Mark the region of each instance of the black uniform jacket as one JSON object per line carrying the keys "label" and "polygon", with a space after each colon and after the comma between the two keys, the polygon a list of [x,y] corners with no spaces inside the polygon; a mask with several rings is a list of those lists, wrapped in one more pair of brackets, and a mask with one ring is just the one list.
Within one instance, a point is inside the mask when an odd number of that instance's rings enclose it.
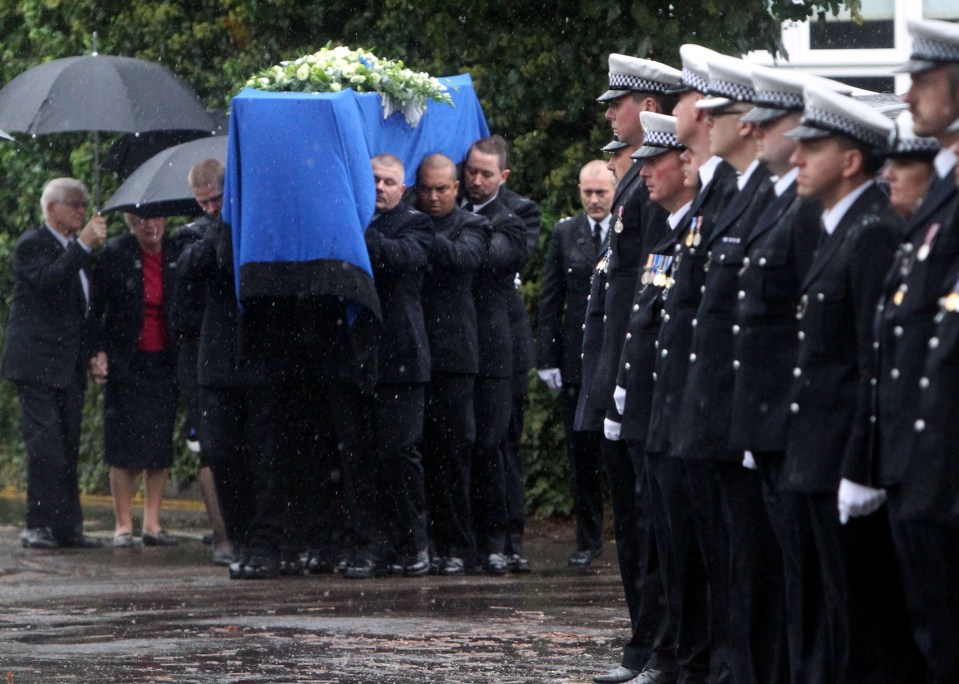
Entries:
{"label": "black uniform jacket", "polygon": [[580,353],[581,365],[581,389],[577,402],[577,407],[574,419],[574,429],[580,431],[602,431],[606,411],[595,406],[590,400],[592,382],[596,372],[600,352],[603,342],[604,327],[603,323],[607,275],[608,236],[606,243],[603,247],[593,269],[583,325],[582,349]]}
{"label": "black uniform jacket", "polygon": [[625,333],[639,273],[646,260],[646,254],[666,233],[666,210],[651,201],[645,184],[639,175],[642,165],[638,163],[632,166],[618,187],[613,204],[609,235],[608,269],[605,290],[602,343],[589,393],[590,404],[619,420],[613,397]]}
{"label": "black uniform jacket", "polygon": [[680,220],[678,224],[651,247],[648,257],[651,261],[637,281],[637,287],[627,325],[616,384],[626,389],[626,398],[622,418],[621,439],[628,441],[645,442],[648,430],[654,389],[654,371],[656,360],[656,342],[662,320],[663,296],[667,275],[678,244],[683,237],[684,221]]}
{"label": "black uniform jacket", "polygon": [[433,226],[428,216],[400,202],[396,207],[377,216],[367,229],[365,236],[383,319],[380,333],[377,382],[381,384],[416,384],[429,382],[430,376],[430,355],[421,299],[422,284],[433,241]]}
{"label": "black uniform jacket", "polygon": [[954,179],[951,175],[933,182],[926,197],[908,224],[908,233],[886,278],[881,303],[876,319],[880,361],[877,388],[878,465],[881,483],[886,486],[900,483],[915,447],[913,426],[919,404],[919,380],[923,372],[929,339],[934,333],[939,298],[945,286],[946,273],[959,253],[959,225],[949,221],[959,203]]}
{"label": "black uniform jacket", "polygon": [[93,350],[91,343],[91,327],[79,274],[81,268],[89,270],[95,259],[75,241],[63,248],[47,227],[41,225],[22,234],[16,243],[13,261],[13,298],[8,319],[2,365],[3,377],[18,382],[26,382],[60,388],[84,382],[86,362]]}
{"label": "black uniform jacket", "polygon": [[[525,303],[519,292],[515,287],[508,299],[508,312],[512,334],[513,372],[514,376],[523,374],[521,385],[525,388],[526,383],[525,374],[534,365],[533,334]],[[536,253],[540,231],[542,226],[540,207],[537,203],[505,187],[500,187],[498,198],[524,223],[526,234],[527,260]]]}
{"label": "black uniform jacket", "polygon": [[[907,464],[900,488],[899,514],[904,518],[924,520],[959,528],[959,460],[956,446],[959,442],[959,259],[957,259],[945,281],[950,282],[939,301],[939,311],[934,319],[935,329],[930,341],[923,374],[920,380],[919,410],[911,429],[916,436],[914,453]],[[958,213],[949,219],[954,228],[959,218]]]}
{"label": "black uniform jacket", "polygon": [[657,340],[656,379],[647,444],[647,451],[662,453],[670,452],[674,426],[686,380],[692,334],[692,321],[695,317],[705,281],[706,243],[720,214],[738,190],[735,169],[724,161],[719,163],[709,184],[700,190],[680,229],[680,241],[676,246],[672,266],[671,287],[664,294],[664,314]]}
{"label": "black uniform jacket", "polygon": [[453,212],[433,221],[434,238],[422,291],[422,303],[430,349],[432,373],[459,374],[476,374],[479,367],[477,320],[472,290],[475,274],[485,258],[492,228],[488,219],[454,207]]}
{"label": "black uniform jacket", "polygon": [[802,284],[799,311],[802,335],[790,398],[788,438],[780,485],[790,491],[829,493],[837,491],[841,478],[873,486],[869,452],[872,381],[876,370],[873,329],[874,312],[882,291],[883,281],[904,231],[900,218],[892,210],[884,193],[874,183],[854,202],[831,235],[822,238],[813,262]]}
{"label": "black uniform jacket", "polygon": [[562,219],[554,225],[542,273],[542,292],[539,304],[537,342],[537,367],[542,368],[560,368],[564,385],[580,385],[582,378],[582,350],[584,322],[592,272],[599,256],[593,244],[590,219],[584,214]]}
{"label": "black uniform jacket", "polygon": [[206,291],[198,346],[197,379],[199,386],[217,388],[240,388],[269,385],[274,381],[270,360],[261,355],[240,354],[240,311],[237,304],[233,262],[231,227],[219,220],[208,227],[203,238],[184,249],[176,265],[182,284],[190,284]]}
{"label": "black uniform jacket", "polygon": [[490,220],[492,231],[487,252],[474,281],[473,288],[478,329],[479,351],[479,364],[478,375],[483,377],[510,378],[513,372],[512,334],[508,310],[509,299],[515,294],[515,275],[525,265],[528,255],[526,244],[526,230],[522,221],[505,206],[499,198],[495,198],[476,213]]}
{"label": "black uniform jacket", "polygon": [[[144,312],[144,292],[142,250],[134,235],[128,233],[109,239],[98,258],[95,270],[91,315],[95,327],[97,350],[107,353],[110,381],[122,381],[135,354],[143,324]],[[181,250],[179,241],[165,234],[162,241],[162,275],[163,305],[170,349],[174,354],[177,341],[170,322],[172,308],[170,304],[175,294],[177,277],[177,263]]]}
{"label": "black uniform jacket", "polygon": [[736,302],[734,335],[735,345],[734,358],[735,382],[730,443],[732,448],[757,452],[785,451],[789,396],[799,344],[799,321],[796,316],[801,284],[812,261],[819,239],[819,224],[822,208],[818,202],[798,198],[794,182],[776,199],[770,202],[757,221],[745,244],[746,257],[739,277],[739,286],[743,294]]}
{"label": "black uniform jacket", "polygon": [[692,322],[692,340],[686,384],[672,440],[674,455],[687,458],[703,458],[740,461],[743,454],[730,448],[729,441],[735,369],[733,365],[734,352],[733,315],[739,292],[739,274],[745,259],[745,241],[773,193],[769,170],[760,164],[752,172],[742,190],[736,193],[718,218],[708,238],[704,242],[707,258],[704,289],[696,316]]}

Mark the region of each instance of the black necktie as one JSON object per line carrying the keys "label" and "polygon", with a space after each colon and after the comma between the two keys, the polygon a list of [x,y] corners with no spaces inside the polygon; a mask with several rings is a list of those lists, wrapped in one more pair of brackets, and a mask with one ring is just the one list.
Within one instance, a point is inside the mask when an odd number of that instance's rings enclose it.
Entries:
{"label": "black necktie", "polygon": [[464,210],[468,212],[473,213],[474,210],[472,202],[468,202],[463,206]]}
{"label": "black necktie", "polygon": [[593,225],[592,237],[595,251],[597,255],[600,253],[602,244],[601,239],[601,225],[599,222],[595,222]]}

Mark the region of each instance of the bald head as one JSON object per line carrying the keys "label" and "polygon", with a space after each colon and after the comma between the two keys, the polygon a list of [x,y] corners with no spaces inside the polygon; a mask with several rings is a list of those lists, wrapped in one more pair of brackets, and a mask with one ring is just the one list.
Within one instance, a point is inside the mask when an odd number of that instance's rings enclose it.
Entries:
{"label": "bald head", "polygon": [[607,167],[607,162],[603,160],[594,160],[583,166],[579,176],[579,188],[583,207],[589,217],[595,221],[602,221],[610,212],[614,196],[616,183],[613,173]]}
{"label": "bald head", "polygon": [[459,183],[457,179],[456,166],[449,158],[441,154],[432,154],[423,159],[417,171],[417,178],[416,191],[421,210],[433,218],[438,219],[450,214],[456,206],[456,200]]}

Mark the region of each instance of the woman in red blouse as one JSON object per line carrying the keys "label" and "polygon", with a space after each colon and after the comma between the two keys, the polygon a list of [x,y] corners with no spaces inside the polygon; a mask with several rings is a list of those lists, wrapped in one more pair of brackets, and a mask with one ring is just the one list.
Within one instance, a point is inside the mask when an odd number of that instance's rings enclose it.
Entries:
{"label": "woman in red blouse", "polygon": [[178,541],[163,530],[160,521],[161,502],[173,456],[172,440],[177,394],[175,367],[176,349],[168,327],[168,305],[174,289],[175,267],[179,249],[165,233],[165,217],[141,217],[127,212],[124,217],[131,233],[110,239],[99,257],[94,280],[94,317],[99,326],[99,351],[91,360],[91,369],[96,380],[105,383],[104,406],[104,435],[105,461],[110,467],[110,481],[116,515],[114,547],[133,546],[132,500],[136,490],[136,478],[139,472],[144,472],[144,505],[142,540],[145,545],[172,545]]}

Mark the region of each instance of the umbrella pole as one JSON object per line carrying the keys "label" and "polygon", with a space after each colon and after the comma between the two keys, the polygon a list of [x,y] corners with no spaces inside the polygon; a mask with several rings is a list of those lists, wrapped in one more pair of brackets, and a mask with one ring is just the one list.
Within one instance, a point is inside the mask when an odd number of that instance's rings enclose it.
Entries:
{"label": "umbrella pole", "polygon": [[99,132],[94,130],[94,163],[95,167],[94,186],[94,205],[98,212],[100,206],[100,147]]}

